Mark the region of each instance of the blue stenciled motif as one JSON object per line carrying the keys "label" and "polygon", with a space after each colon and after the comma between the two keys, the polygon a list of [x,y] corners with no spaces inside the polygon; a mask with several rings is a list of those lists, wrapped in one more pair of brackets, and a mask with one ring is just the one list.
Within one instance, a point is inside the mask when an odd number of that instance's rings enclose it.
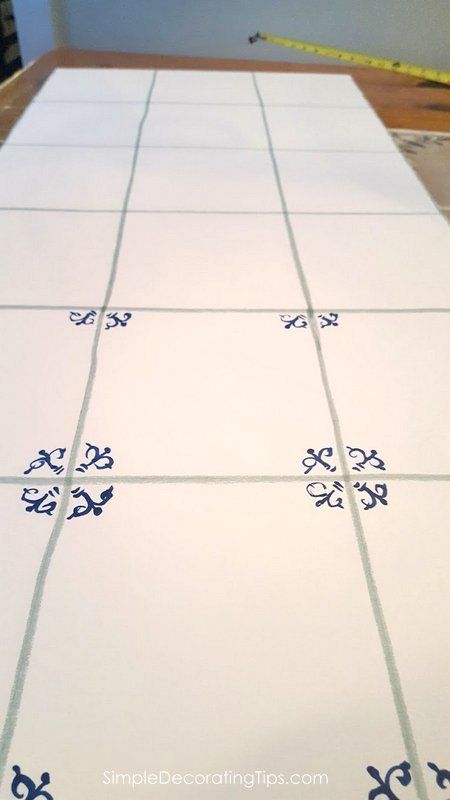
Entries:
{"label": "blue stenciled motif", "polygon": [[332,447],[323,447],[316,453],[313,448],[308,448],[306,453],[310,454],[302,460],[302,464],[306,467],[304,474],[308,474],[315,466],[319,464],[324,467],[327,471],[334,472],[336,471],[336,467],[331,465],[326,461],[324,460],[323,455],[329,458],[333,456],[333,451]]}
{"label": "blue stenciled motif", "polygon": [[328,326],[337,327],[338,325],[338,317],[339,317],[338,313],[332,312],[326,314],[319,314],[318,317],[320,321],[320,327],[323,328],[330,327]]}
{"label": "blue stenciled motif", "polygon": [[81,463],[76,469],[76,471],[85,472],[93,465],[97,470],[111,469],[114,463],[114,459],[107,454],[111,453],[111,448],[107,447],[104,448],[103,452],[96,446],[86,442],[87,449],[84,457],[89,460],[85,463]]}
{"label": "blue stenciled motif", "polygon": [[71,491],[71,494],[76,498],[81,498],[85,501],[85,505],[78,505],[74,507],[72,514],[67,517],[68,520],[86,515],[92,512],[96,516],[103,514],[103,506],[113,497],[113,488],[112,484],[109,488],[100,493],[100,500],[98,501],[93,500],[87,492],[79,487]]}
{"label": "blue stenciled motif", "polygon": [[351,468],[355,471],[361,471],[368,465],[376,469],[384,471],[385,469],[385,463],[378,455],[377,451],[373,449],[367,454],[363,449],[359,448],[347,447],[347,449],[351,458],[356,460],[356,464]]}
{"label": "blue stenciled motif", "polygon": [[46,791],[43,791],[44,787],[48,786],[50,782],[50,776],[48,772],[44,772],[40,777],[40,784],[38,785],[29,777],[22,772],[19,766],[16,765],[11,768],[15,774],[11,785],[12,794],[16,798],[20,798],[24,800],[36,800],[39,798],[45,798],[45,800],[53,800],[53,796]]}
{"label": "blue stenciled motif", "polygon": [[40,450],[38,451],[40,458],[36,458],[30,463],[29,468],[22,473],[26,475],[33,471],[39,469],[44,466],[48,466],[55,474],[59,474],[64,470],[64,466],[54,464],[52,461],[52,455],[58,460],[63,458],[66,452],[66,448],[55,448],[49,452],[45,450]]}
{"label": "blue stenciled motif", "polygon": [[334,481],[331,489],[327,492],[327,485],[322,482],[313,482],[307,485],[307,493],[314,498],[318,498],[315,503],[318,508],[326,503],[330,507],[343,508],[343,502],[342,497],[337,496],[334,503],[332,499],[337,492],[343,492],[343,485],[338,481]]}
{"label": "blue stenciled motif", "polygon": [[377,781],[379,785],[368,793],[368,800],[374,800],[378,797],[384,797],[390,800],[400,800],[391,787],[391,781],[395,779],[404,787],[408,786],[411,782],[411,777],[410,764],[404,760],[401,764],[394,766],[388,770],[384,778],[381,778],[380,772],[374,766],[368,766],[367,771],[372,778]]}
{"label": "blue stenciled motif", "polygon": [[440,787],[438,788],[444,789],[448,786],[450,786],[450,771],[445,769],[438,768],[436,764],[432,762],[426,762],[429,768],[436,773],[436,784]]}
{"label": "blue stenciled motif", "polygon": [[85,325],[90,325],[94,324],[97,314],[96,310],[91,310],[86,313],[74,311],[71,311],[69,315],[71,321],[75,323],[76,326]]}
{"label": "blue stenciled motif", "polygon": [[[51,516],[57,507],[60,496],[60,489],[57,485],[50,488],[45,488],[41,490],[35,487],[23,488],[21,499],[26,505],[26,511],[31,513],[44,514]],[[76,505],[67,519],[84,516],[92,512],[97,517],[104,511],[102,507],[110,500],[113,494],[113,485],[101,492],[99,500],[92,499],[88,491],[79,487],[70,490],[70,494],[75,498],[80,498],[84,499],[84,505]],[[110,447],[101,448],[96,445],[86,442],[85,460],[76,467],[76,471],[85,473],[91,468],[98,470],[111,469],[114,463]],[[56,452],[58,460],[63,458],[66,452],[66,448],[58,448],[49,452],[44,450],[39,451],[40,457],[31,462],[30,466],[24,473],[28,474],[33,470],[44,467],[58,474],[65,470],[63,465],[56,466],[52,461],[52,457]]]}
{"label": "blue stenciled motif", "polygon": [[[366,482],[356,482],[352,485],[361,495],[360,500],[364,510],[370,510],[376,507],[379,503],[384,506],[388,505],[387,497],[388,493],[387,485],[383,483],[377,483],[370,485]],[[343,491],[342,484],[335,480],[331,489],[325,483],[315,482],[308,484],[306,488],[308,493],[311,497],[318,498],[315,504],[318,508],[325,504],[331,507],[344,508],[343,501],[341,497],[335,497],[337,491]],[[336,466],[332,464],[333,449],[330,445],[317,450],[309,447],[306,451],[308,455],[301,462],[304,469],[303,474],[307,475],[318,467],[330,472],[336,472]],[[355,462],[351,469],[360,472],[369,467],[385,472],[385,464],[374,448],[367,452],[363,448],[346,446],[350,456]]]}
{"label": "blue stenciled motif", "polygon": [[279,318],[283,321],[285,329],[296,328],[306,328],[308,325],[307,319],[305,315],[298,315],[294,316],[285,314],[281,314]]}
{"label": "blue stenciled motif", "polygon": [[[119,312],[111,312],[106,314],[106,323],[104,327],[105,330],[117,327],[126,327],[128,322],[132,316],[132,312],[123,312],[121,316],[120,316]],[[96,310],[91,310],[87,312],[72,311],[68,314],[70,319],[76,326],[85,325],[93,325],[98,315]]]}
{"label": "blue stenciled motif", "polygon": [[[292,328],[307,328],[309,323],[306,315],[302,314],[295,315],[289,314],[281,314],[279,316],[284,325],[284,328],[288,330]],[[325,314],[318,314],[317,317],[320,324],[320,328],[333,327],[338,327],[339,324],[338,319],[340,314],[333,312]]]}
{"label": "blue stenciled motif", "polygon": [[[106,447],[102,450],[96,445],[86,442],[86,448],[85,457],[87,461],[79,465],[75,471],[86,472],[92,466],[99,470],[107,469],[111,469],[114,463],[114,459],[109,455],[111,452],[111,447]],[[24,471],[25,476],[32,471],[47,466],[58,475],[66,468],[62,465],[55,465],[52,461],[52,456],[56,453],[56,459],[62,459],[66,452],[66,448],[56,448],[52,451],[40,450],[39,452],[40,458],[33,459],[28,469]]]}
{"label": "blue stenciled motif", "polygon": [[368,495],[369,499],[362,497],[361,502],[365,510],[369,510],[375,507],[379,501],[384,506],[388,506],[387,497],[387,485],[383,483],[376,483],[373,488],[369,487],[366,482],[362,483],[356,482],[354,486],[359,492],[363,492]]}
{"label": "blue stenciled motif", "polygon": [[[26,511],[41,514],[46,514],[51,516],[57,505],[59,497],[60,491],[58,487],[55,487],[43,493],[39,498],[34,495],[39,494],[39,489],[35,488],[25,488],[22,493],[21,500],[27,503]],[[46,502],[48,498],[52,498],[55,497],[58,499],[54,500],[49,500]]]}
{"label": "blue stenciled motif", "polygon": [[128,312],[124,312],[122,318],[119,316],[118,312],[112,312],[107,314],[106,315],[107,321],[105,327],[106,330],[119,326],[126,327],[128,322],[132,318],[132,313]]}

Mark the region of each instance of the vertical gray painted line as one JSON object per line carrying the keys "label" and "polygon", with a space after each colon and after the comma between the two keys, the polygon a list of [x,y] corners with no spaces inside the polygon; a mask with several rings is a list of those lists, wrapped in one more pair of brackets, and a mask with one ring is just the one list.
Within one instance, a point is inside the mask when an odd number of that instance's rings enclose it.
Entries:
{"label": "vertical gray painted line", "polygon": [[322,349],[319,328],[315,315],[310,291],[302,265],[290,219],[263,101],[257,82],[256,75],[252,73],[253,80],[260,106],[268,142],[268,147],[283,211],[283,215],[295,265],[308,308],[307,313],[318,359],[323,386],[332,422],[341,470],[345,476],[344,481],[358,547],[371,605],[383,652],[394,702],[406,751],[411,767],[412,775],[419,800],[428,800],[427,792],[416,745],[393,648],[372,566],[360,515],[354,494],[350,477],[340,423],[330,385]]}
{"label": "vertical gray painted line", "polygon": [[[53,555],[62,531],[70,497],[70,492],[73,482],[69,480],[65,485],[57,517],[39,568],[12,687],[5,721],[0,741],[0,785],[1,785],[18,716],[40,611],[45,586]],[[98,348],[105,315],[114,285],[123,236],[126,216],[135,175],[139,149],[143,128],[149,111],[151,98],[158,71],[154,71],[136,138],[130,173],[120,217],[110,273],[102,308],[98,317],[91,350],[90,367],[76,429],[71,447],[66,476],[73,478],[75,464],[92,393],[98,362]]]}

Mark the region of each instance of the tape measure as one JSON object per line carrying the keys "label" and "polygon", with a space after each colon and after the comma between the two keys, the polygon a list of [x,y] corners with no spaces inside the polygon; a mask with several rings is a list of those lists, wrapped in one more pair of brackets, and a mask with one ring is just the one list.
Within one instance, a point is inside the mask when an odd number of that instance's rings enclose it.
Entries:
{"label": "tape measure", "polygon": [[346,51],[331,47],[308,42],[292,40],[262,32],[249,37],[249,41],[252,45],[260,39],[274,44],[324,56],[352,62],[358,64],[414,76],[431,81],[450,85],[450,72],[424,67],[403,62],[351,51]]}

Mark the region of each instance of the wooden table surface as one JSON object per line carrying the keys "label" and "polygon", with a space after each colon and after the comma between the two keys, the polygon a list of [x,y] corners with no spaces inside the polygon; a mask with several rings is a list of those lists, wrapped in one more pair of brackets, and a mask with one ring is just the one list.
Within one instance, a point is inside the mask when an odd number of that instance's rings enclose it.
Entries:
{"label": "wooden table surface", "polygon": [[352,75],[387,127],[450,132],[450,88],[434,84],[412,77],[366,67],[337,66],[317,64],[307,65],[291,62],[256,61],[139,54],[102,51],[89,51],[65,49],[56,49],[46,54],[5,84],[0,87],[0,142],[5,138],[9,130],[47,78],[56,67],[89,67],[199,69],[261,71],[347,73]]}

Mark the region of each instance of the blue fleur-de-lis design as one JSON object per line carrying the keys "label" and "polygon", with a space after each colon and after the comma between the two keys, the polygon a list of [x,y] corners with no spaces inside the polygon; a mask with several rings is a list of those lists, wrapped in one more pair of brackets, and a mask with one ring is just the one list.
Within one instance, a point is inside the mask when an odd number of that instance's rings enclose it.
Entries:
{"label": "blue fleur-de-lis design", "polygon": [[76,326],[83,325],[90,325],[94,324],[97,314],[96,310],[91,310],[86,313],[74,311],[71,311],[69,315],[70,321],[74,322]]}
{"label": "blue fleur-de-lis design", "polygon": [[389,505],[387,499],[388,492],[387,485],[383,483],[376,483],[373,488],[369,487],[365,482],[363,483],[356,482],[353,486],[359,492],[364,492],[371,498],[368,500],[363,497],[361,498],[361,502],[365,510],[369,510],[374,508],[378,502],[385,506]]}
{"label": "blue fleur-de-lis design", "polygon": [[114,459],[107,454],[111,453],[111,448],[105,447],[101,453],[100,448],[87,442],[86,443],[87,449],[84,457],[89,460],[85,463],[81,463],[75,470],[83,473],[87,471],[92,465],[98,470],[111,469],[114,463]]}
{"label": "blue fleur-de-lis design", "polygon": [[391,781],[395,778],[404,788],[410,784],[412,779],[410,769],[410,764],[404,760],[401,764],[394,766],[388,770],[384,778],[381,778],[380,772],[374,766],[368,766],[367,771],[371,777],[378,782],[379,786],[371,790],[368,796],[368,800],[375,800],[375,798],[383,796],[391,800],[400,800],[391,788]]}
{"label": "blue fleur-de-lis design", "polygon": [[325,314],[317,314],[320,321],[320,328],[325,328],[330,326],[335,327],[339,325],[338,321],[339,313],[332,312]]}
{"label": "blue fleur-de-lis design", "polygon": [[92,512],[96,517],[103,513],[103,507],[113,496],[113,487],[112,485],[100,493],[100,501],[93,500],[86,490],[82,489],[78,487],[70,492],[76,498],[81,498],[85,501],[85,505],[79,505],[75,506],[71,514],[67,518],[68,520],[84,516]]}
{"label": "blue fleur-de-lis design", "polygon": [[343,485],[338,481],[334,481],[331,489],[327,490],[328,488],[326,484],[322,482],[313,482],[307,485],[307,491],[310,496],[316,499],[315,506],[320,507],[326,503],[328,507],[337,508],[343,508],[343,503],[342,498],[338,496],[335,498],[335,502],[331,502],[333,497],[338,492],[343,492]]}
{"label": "blue fleur-de-lis design", "polygon": [[107,330],[119,326],[126,327],[128,322],[132,316],[132,312],[124,312],[121,318],[117,312],[111,312],[106,314],[107,321],[105,326],[105,330]]}
{"label": "blue fleur-de-lis design", "polygon": [[11,788],[12,793],[15,798],[21,798],[24,800],[37,800],[37,798],[45,798],[45,800],[53,800],[53,796],[46,791],[43,791],[44,787],[48,786],[50,782],[50,776],[48,772],[44,772],[40,777],[40,784],[38,785],[29,777],[22,772],[19,766],[16,765],[12,767],[14,773],[14,777],[12,781]]}
{"label": "blue fleur-de-lis design", "polygon": [[308,322],[306,316],[302,314],[294,316],[286,314],[281,314],[280,317],[284,324],[284,329],[297,328],[304,328],[308,327]]}
{"label": "blue fleur-de-lis design", "polygon": [[[40,493],[38,488],[24,488],[22,493],[21,500],[28,504],[25,510],[28,512],[34,512],[38,514],[46,514],[51,516],[57,505],[60,492],[59,488],[55,486],[38,497],[34,496]],[[56,500],[48,500],[48,498],[53,498],[56,497]]]}
{"label": "blue fleur-de-lis design", "polygon": [[[352,484],[355,489],[363,495],[360,499],[365,511],[372,509],[379,503],[384,506],[388,505],[387,497],[388,493],[387,485],[383,483],[376,483],[371,487],[367,482],[357,482]],[[321,467],[331,473],[336,471],[336,467],[333,463],[333,449],[330,445],[317,450],[308,447],[307,454],[302,461],[305,476],[317,467]],[[366,452],[363,448],[347,446],[347,450],[354,463],[353,470],[360,472],[368,466],[385,472],[385,463],[374,448]],[[316,482],[308,485],[307,490],[310,495],[320,499],[315,505],[320,506],[327,502],[328,506],[343,508],[342,498],[337,498],[334,504],[331,499],[334,493],[332,490],[327,493],[327,485]],[[341,491],[341,485],[336,481],[333,486]],[[317,487],[324,490],[317,495]]]}
{"label": "blue fleur-de-lis design", "polygon": [[445,769],[440,769],[435,763],[431,762],[426,762],[429,768],[436,773],[436,784],[440,787],[438,788],[444,789],[448,786],[450,786],[450,771]]}
{"label": "blue fleur-de-lis design", "polygon": [[347,449],[351,458],[356,460],[356,464],[351,469],[355,471],[359,471],[364,470],[367,464],[374,468],[385,471],[385,463],[379,456],[376,450],[373,449],[368,453],[361,448],[355,447],[347,447]]}
{"label": "blue fleur-de-lis design", "polygon": [[35,459],[30,463],[29,468],[22,473],[26,475],[33,471],[39,469],[44,466],[48,466],[51,470],[57,474],[60,474],[65,468],[61,465],[57,465],[52,462],[52,455],[58,460],[63,458],[66,452],[66,448],[56,448],[50,451],[42,450],[38,451],[40,458]]}
{"label": "blue fleur-de-lis design", "polygon": [[[57,485],[41,489],[34,487],[24,488],[20,499],[26,504],[25,511],[40,514],[52,515],[56,508],[60,499],[60,489]],[[86,441],[85,461],[81,462],[75,470],[84,474],[91,468],[97,470],[111,469],[114,463],[110,447],[100,448]],[[96,516],[102,513],[102,507],[112,497],[113,487],[111,486],[100,494],[100,500],[93,500],[88,492],[79,488],[70,491],[76,497],[82,498],[86,504],[76,506],[68,519],[85,515],[91,512]],[[66,448],[57,448],[51,451],[39,450],[39,457],[31,462],[29,467],[23,474],[27,474],[46,466],[58,475],[63,471],[64,467],[53,462],[63,458],[66,452]]]}
{"label": "blue fleur-de-lis design", "polygon": [[333,455],[333,447],[323,447],[317,452],[312,448],[308,448],[306,452],[310,454],[302,460],[302,465],[305,467],[304,474],[308,474],[310,472],[319,464],[324,467],[326,471],[335,472],[337,468],[326,461],[325,462],[324,456],[330,459]]}

